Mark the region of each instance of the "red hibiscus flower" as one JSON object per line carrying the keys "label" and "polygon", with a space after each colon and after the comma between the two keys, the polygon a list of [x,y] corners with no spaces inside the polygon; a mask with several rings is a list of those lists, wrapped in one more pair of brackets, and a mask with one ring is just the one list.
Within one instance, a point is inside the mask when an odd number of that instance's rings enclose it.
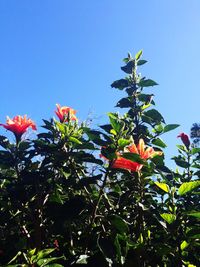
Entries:
{"label": "red hibiscus flower", "polygon": [[190,143],[189,136],[186,134],[182,132],[183,133],[180,133],[177,137],[179,138],[180,137],[183,143],[186,147],[188,149],[189,149]]}
{"label": "red hibiscus flower", "polygon": [[58,104],[56,104],[57,108],[57,110],[55,112],[59,119],[61,123],[66,122],[68,122],[70,120],[77,120],[76,115],[75,117],[76,112],[75,110],[69,107],[64,106],[62,107]]}
{"label": "red hibiscus flower", "polygon": [[138,172],[143,166],[142,164],[135,162],[132,161],[124,158],[122,157],[117,157],[119,158],[115,159],[111,165],[112,168],[123,169],[135,172]]}
{"label": "red hibiscus flower", "polygon": [[16,116],[12,119],[11,120],[8,116],[7,119],[6,124],[0,124],[2,126],[6,129],[14,133],[17,138],[20,138],[27,130],[30,126],[33,130],[36,130],[36,126],[34,122],[30,119],[27,119],[26,115],[23,117],[19,115],[17,116]]}
{"label": "red hibiscus flower", "polygon": [[[140,158],[146,160],[150,158],[152,158],[157,155],[162,155],[162,151],[157,152],[151,147],[147,147],[149,148],[145,149],[145,144],[143,139],[140,139],[139,142],[140,143],[136,146],[134,143],[126,148],[125,151],[126,152],[137,154],[139,154]],[[144,165],[137,162],[134,162],[130,160],[123,157],[123,152],[122,154],[118,153],[118,155],[111,165],[112,168],[126,169],[127,170],[137,172],[141,170],[143,166]]]}

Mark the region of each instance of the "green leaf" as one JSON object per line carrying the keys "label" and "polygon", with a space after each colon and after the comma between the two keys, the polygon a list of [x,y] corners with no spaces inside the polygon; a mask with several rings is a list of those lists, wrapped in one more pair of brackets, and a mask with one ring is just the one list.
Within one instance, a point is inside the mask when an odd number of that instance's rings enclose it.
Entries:
{"label": "green leaf", "polygon": [[122,131],[124,125],[122,121],[121,123],[118,118],[112,113],[108,113],[108,114],[110,121],[111,124],[114,130],[118,133]]}
{"label": "green leaf", "polygon": [[120,217],[121,216],[115,215],[111,215],[109,218],[109,219],[111,223],[119,232],[120,233],[127,233],[129,232],[129,228],[125,220]]}
{"label": "green leaf", "polygon": [[139,66],[144,64],[148,62],[145,60],[138,60],[137,65]]}
{"label": "green leaf", "polygon": [[186,214],[189,216],[195,217],[200,219],[200,212],[199,211],[196,211],[192,212]]}
{"label": "green leaf", "polygon": [[159,124],[155,126],[153,130],[152,128],[152,132],[157,133],[162,133],[163,131],[163,125],[161,124]]}
{"label": "green leaf", "polygon": [[200,153],[200,148],[193,148],[191,151],[192,156],[193,155],[197,153]]}
{"label": "green leaf", "polygon": [[129,84],[128,80],[124,79],[122,79],[114,81],[111,85],[112,88],[116,88],[120,90],[122,90],[127,87],[129,86]]}
{"label": "green leaf", "polygon": [[65,267],[63,265],[55,263],[50,264],[44,266],[46,267]]}
{"label": "green leaf", "polygon": [[181,125],[175,124],[169,124],[165,126],[163,132],[165,133],[169,131],[173,130],[180,126]]}
{"label": "green leaf", "polygon": [[155,86],[158,85],[156,82],[150,79],[145,79],[147,80],[140,80],[140,83],[139,81],[138,86],[143,87]]}
{"label": "green leaf", "polygon": [[141,50],[137,52],[135,56],[135,59],[138,60],[139,60],[142,55],[143,51]]}
{"label": "green leaf", "polygon": [[0,144],[3,148],[7,149],[11,147],[11,145],[8,139],[4,136],[0,135]]}
{"label": "green leaf", "polygon": [[200,180],[196,181],[192,181],[183,183],[179,188],[178,192],[181,196],[191,191],[200,186]]}
{"label": "green leaf", "polygon": [[164,214],[160,214],[163,219],[169,224],[173,223],[176,219],[176,216],[174,214],[166,213],[162,213]]}
{"label": "green leaf", "polygon": [[119,148],[120,147],[122,147],[123,148],[131,143],[131,141],[126,139],[120,138],[118,141]]}
{"label": "green leaf", "polygon": [[58,260],[63,258],[63,256],[59,257],[54,257],[43,259],[39,259],[41,260],[37,261],[37,265],[41,267],[57,267],[64,266],[56,263],[50,263],[54,261],[58,261]]}
{"label": "green leaf", "polygon": [[184,240],[181,244],[180,246],[181,250],[185,250],[189,245],[189,243],[188,243]]}
{"label": "green leaf", "polygon": [[38,252],[36,256],[35,254],[36,258],[36,262],[37,261],[44,258],[50,254],[54,251],[55,251],[55,248],[51,248],[49,249],[44,249]]}
{"label": "green leaf", "polygon": [[166,183],[155,182],[155,186],[156,184],[159,188],[168,193],[170,192],[169,187]]}
{"label": "green leaf", "polygon": [[144,111],[144,115],[148,117],[149,119],[150,117],[150,120],[157,123],[164,122],[164,118],[162,116],[157,110],[153,109],[152,109],[150,110],[149,110],[145,112]]}
{"label": "green leaf", "polygon": [[181,167],[183,168],[187,168],[191,166],[190,165],[187,161],[185,161],[176,157],[171,158],[174,159],[176,164]]}
{"label": "green leaf", "polygon": [[163,141],[161,138],[155,138],[157,139],[153,139],[152,142],[154,145],[164,148],[168,147],[167,146]]}
{"label": "green leaf", "polygon": [[69,137],[69,141],[70,141],[76,144],[82,144],[82,142],[76,138],[72,136]]}
{"label": "green leaf", "polygon": [[132,106],[132,103],[131,103],[129,98],[121,98],[123,99],[119,100],[116,106],[117,107],[123,108],[127,108]]}
{"label": "green leaf", "polygon": [[132,74],[133,72],[134,67],[135,69],[135,60],[132,60],[128,62],[125,66],[121,67],[121,70],[128,74]]}

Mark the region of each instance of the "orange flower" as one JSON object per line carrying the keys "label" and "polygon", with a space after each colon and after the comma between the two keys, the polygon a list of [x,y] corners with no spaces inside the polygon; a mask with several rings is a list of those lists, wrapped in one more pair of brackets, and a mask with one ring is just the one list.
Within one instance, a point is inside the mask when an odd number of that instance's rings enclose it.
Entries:
{"label": "orange flower", "polygon": [[[161,151],[157,152],[151,147],[147,147],[149,148],[145,149],[145,144],[143,139],[140,139],[139,142],[140,143],[136,146],[134,143],[126,148],[125,151],[126,152],[137,154],[139,154],[141,159],[148,160],[146,159],[152,158],[157,155],[162,155]],[[118,153],[119,156],[115,159],[111,165],[112,168],[127,169],[125,170],[133,171],[137,172],[141,170],[143,166],[144,165],[137,162],[134,162],[128,159],[124,158],[123,159],[123,154],[120,154]]]}
{"label": "orange flower", "polygon": [[123,169],[130,170],[128,171],[138,172],[143,166],[142,164],[135,162],[132,161],[124,158],[122,157],[117,157],[119,158],[115,159],[111,165],[112,168]]}
{"label": "orange flower", "polygon": [[16,116],[12,119],[11,120],[8,116],[7,119],[6,124],[0,124],[1,125],[6,129],[14,133],[17,137],[21,137],[27,130],[30,126],[33,130],[36,130],[36,126],[34,122],[30,119],[27,119],[26,115],[23,117],[19,115],[17,116]]}
{"label": "orange flower", "polygon": [[126,149],[128,149],[127,153],[128,152],[138,154],[140,155],[141,159],[145,159],[146,160],[150,158],[152,158],[157,155],[160,155],[160,157],[163,153],[160,151],[155,152],[157,151],[153,151],[155,150],[151,147],[147,147],[149,148],[145,149],[145,144],[143,139],[140,139],[139,142],[140,143],[136,146],[134,143]]}
{"label": "orange flower", "polygon": [[55,112],[58,117],[59,118],[61,123],[66,122],[68,122],[70,120],[77,120],[76,115],[75,117],[76,112],[75,110],[69,107],[64,106],[62,107],[58,104],[56,104],[57,108],[57,110]]}

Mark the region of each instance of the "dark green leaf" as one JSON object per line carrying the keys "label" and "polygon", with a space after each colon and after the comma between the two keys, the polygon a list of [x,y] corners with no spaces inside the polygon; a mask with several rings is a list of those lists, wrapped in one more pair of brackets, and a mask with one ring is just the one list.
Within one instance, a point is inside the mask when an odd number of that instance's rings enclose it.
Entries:
{"label": "dark green leaf", "polygon": [[163,132],[165,133],[174,129],[175,129],[181,125],[175,124],[169,124],[165,126]]}
{"label": "dark green leaf", "polygon": [[163,142],[164,141],[160,138],[155,138],[157,139],[153,139],[152,142],[154,145],[164,148],[168,146]]}
{"label": "dark green leaf", "polygon": [[148,62],[145,60],[138,60],[137,65],[139,66],[144,64]]}
{"label": "dark green leaf", "polygon": [[0,135],[0,144],[3,148],[8,149],[12,146],[11,145],[8,139],[4,136]]}
{"label": "dark green leaf", "polygon": [[121,70],[128,74],[132,74],[133,72],[134,67],[135,69],[135,60],[132,60],[128,62],[125,66],[121,67]]}
{"label": "dark green leaf", "polygon": [[123,98],[119,101],[118,102],[116,106],[117,107],[124,108],[128,108],[132,106],[132,103],[131,103],[129,98]]}
{"label": "dark green leaf", "polygon": [[117,231],[118,229],[119,233],[127,233],[129,232],[129,228],[125,220],[120,217],[121,216],[115,215],[111,215],[109,218],[109,219],[111,223],[116,229]]}
{"label": "dark green leaf", "polygon": [[158,85],[156,82],[150,79],[145,79],[147,80],[141,80],[138,85],[138,86],[142,87],[146,87]]}
{"label": "dark green leaf", "polygon": [[116,88],[121,90],[129,86],[129,84],[128,80],[124,79],[122,79],[114,81],[111,85],[112,88]]}
{"label": "dark green leaf", "polygon": [[196,211],[192,212],[186,214],[189,216],[195,217],[199,219],[200,219],[200,212],[199,211]]}
{"label": "dark green leaf", "polygon": [[49,249],[44,249],[38,252],[36,256],[35,254],[36,258],[35,261],[37,261],[44,258],[50,254],[54,251],[55,251],[55,248],[51,248]]}
{"label": "dark green leaf", "polygon": [[164,118],[162,116],[157,110],[153,109],[149,110],[145,112],[144,113],[145,116],[149,118],[150,118],[151,121],[154,122],[158,123],[163,122],[164,122]]}
{"label": "dark green leaf", "polygon": [[181,167],[183,168],[187,168],[191,166],[190,165],[188,162],[181,159],[177,157],[175,157],[171,159],[174,159],[176,164]]}

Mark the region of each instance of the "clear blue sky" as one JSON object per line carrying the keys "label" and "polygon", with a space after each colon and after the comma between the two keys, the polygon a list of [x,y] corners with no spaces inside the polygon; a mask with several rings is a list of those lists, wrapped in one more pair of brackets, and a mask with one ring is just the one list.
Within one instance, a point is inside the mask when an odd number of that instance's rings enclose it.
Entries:
{"label": "clear blue sky", "polygon": [[[175,144],[180,143],[176,136],[181,130],[188,133],[192,123],[200,121],[199,113],[200,67],[200,0],[95,0],[41,0],[28,1],[24,0],[0,0],[0,94],[1,99],[0,110],[0,122],[5,122],[6,115],[12,116],[26,114],[41,126],[43,118],[49,119],[54,113],[56,103],[73,107],[78,111],[77,116],[82,120],[86,119],[90,112],[94,118],[94,125],[105,119],[106,112],[115,110],[114,106],[122,94],[110,87],[111,82],[124,76],[120,69],[122,62],[128,51],[134,53],[143,48],[144,58],[150,62],[141,69],[142,74],[158,82],[159,86],[152,88],[158,109],[163,115],[168,123],[176,123],[181,124],[180,128],[162,137],[169,143],[169,151],[175,154]],[[0,134],[5,134],[3,127]]]}

